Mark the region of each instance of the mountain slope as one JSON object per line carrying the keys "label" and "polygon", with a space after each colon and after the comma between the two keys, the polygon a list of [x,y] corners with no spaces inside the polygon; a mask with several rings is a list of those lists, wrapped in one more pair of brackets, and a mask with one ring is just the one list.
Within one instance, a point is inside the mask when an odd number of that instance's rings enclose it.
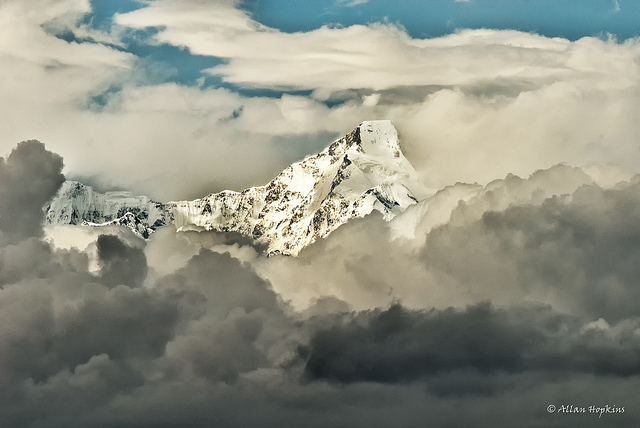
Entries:
{"label": "mountain slope", "polygon": [[361,217],[377,209],[388,220],[403,212],[407,207],[427,196],[427,191],[420,181],[414,169],[404,156],[399,145],[397,132],[390,121],[368,121],[361,124],[349,134],[337,140],[320,153],[293,164],[264,186],[252,187],[241,192],[224,191],[191,201],[160,203],[152,201],[147,198],[112,192],[102,195],[77,182],[68,182],[49,207],[47,218],[48,223],[78,224],[83,221],[94,226],[105,224],[126,224],[141,236],[146,236],[158,227],[167,224],[175,224],[178,230],[209,230],[238,232],[266,245],[268,254],[281,254],[294,255],[318,238],[324,237],[353,217]]}

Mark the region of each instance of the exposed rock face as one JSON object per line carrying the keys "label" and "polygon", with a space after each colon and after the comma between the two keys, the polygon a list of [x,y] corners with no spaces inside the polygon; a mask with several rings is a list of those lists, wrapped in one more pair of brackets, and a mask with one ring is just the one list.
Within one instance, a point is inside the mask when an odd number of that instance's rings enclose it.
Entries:
{"label": "exposed rock face", "polygon": [[197,230],[236,231],[268,246],[267,253],[294,255],[318,238],[324,237],[351,218],[364,216],[375,210],[380,211],[388,221],[427,195],[427,191],[420,181],[414,169],[401,152],[396,131],[390,121],[370,121],[363,123],[345,137],[337,140],[321,152],[291,165],[266,185],[247,189],[241,192],[225,191],[191,201],[170,202],[163,204],[140,197],[134,198],[124,194],[118,201],[113,192],[101,195],[78,183],[66,185],[48,209],[47,220],[51,223],[75,224],[85,221],[94,225],[119,223],[128,225],[140,235],[145,236],[164,224],[174,223],[180,230]]}
{"label": "exposed rock face", "polygon": [[57,195],[46,208],[46,223],[51,224],[80,224],[96,226],[110,224],[124,224],[129,226],[138,234],[146,238],[158,227],[173,223],[172,214],[168,206],[162,203],[151,200],[145,196],[132,196],[130,192],[121,191],[101,193],[96,191],[91,187],[75,181],[66,181],[62,186]]}

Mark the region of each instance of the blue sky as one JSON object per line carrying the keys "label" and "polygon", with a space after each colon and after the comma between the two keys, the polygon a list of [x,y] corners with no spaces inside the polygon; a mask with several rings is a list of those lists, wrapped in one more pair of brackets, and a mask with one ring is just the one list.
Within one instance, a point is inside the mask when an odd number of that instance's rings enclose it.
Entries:
{"label": "blue sky", "polygon": [[640,3],[632,0],[505,0],[480,0],[464,1],[442,0],[403,0],[399,1],[373,0],[352,6],[332,0],[306,1],[302,0],[249,0],[245,6],[253,12],[255,18],[266,25],[290,32],[310,30],[326,24],[336,24],[343,25],[362,24],[387,20],[404,26],[411,36],[420,38],[441,36],[462,28],[474,28],[512,29],[537,33],[550,37],[562,37],[575,40],[585,36],[612,34],[621,39],[640,36],[638,21],[640,14]]}
{"label": "blue sky", "polygon": [[[166,44],[157,45],[149,42],[150,37],[156,32],[153,28],[142,31],[130,31],[123,37],[126,44],[123,49],[152,63],[159,64],[164,71],[149,78],[161,81],[174,81],[181,84],[190,85],[196,84],[199,79],[205,79],[205,83],[220,86],[222,82],[209,76],[203,76],[201,71],[221,63],[222,59],[205,56],[193,55],[186,49]],[[93,28],[108,32],[114,23],[114,14],[130,12],[142,8],[143,4],[134,0],[91,0],[92,12],[84,18]]]}
{"label": "blue sky", "polygon": [[[587,36],[610,34],[622,39],[640,36],[640,26],[637,21],[640,16],[640,3],[632,0],[479,0],[464,1],[444,0],[403,0],[399,1],[381,0],[372,0],[353,5],[346,1],[328,0],[246,0],[242,6],[251,13],[256,20],[268,26],[288,32],[308,31],[324,25],[348,25],[387,21],[403,25],[413,37],[437,37],[462,28],[475,28],[512,29],[537,33],[551,37],[562,37],[574,40]],[[129,12],[144,6],[135,0],[91,0],[93,12],[90,17],[96,27],[105,28],[112,23],[113,14]]]}

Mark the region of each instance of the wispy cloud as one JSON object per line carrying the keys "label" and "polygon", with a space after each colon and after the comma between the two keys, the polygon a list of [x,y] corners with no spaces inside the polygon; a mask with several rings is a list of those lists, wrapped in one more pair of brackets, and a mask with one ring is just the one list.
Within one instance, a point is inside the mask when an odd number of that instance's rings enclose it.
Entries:
{"label": "wispy cloud", "polygon": [[340,6],[343,6],[350,7],[356,6],[367,3],[371,0],[337,0],[337,4]]}

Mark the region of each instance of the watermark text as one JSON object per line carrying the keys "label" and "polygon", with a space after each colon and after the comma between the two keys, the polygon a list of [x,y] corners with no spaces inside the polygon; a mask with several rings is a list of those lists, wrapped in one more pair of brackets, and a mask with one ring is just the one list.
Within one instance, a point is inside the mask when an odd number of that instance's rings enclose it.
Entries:
{"label": "watermark text", "polygon": [[625,411],[625,407],[621,406],[605,404],[607,405],[597,405],[581,406],[570,404],[564,404],[558,405],[550,404],[547,408],[548,413],[579,414],[597,414],[599,418],[607,414],[623,414]]}

